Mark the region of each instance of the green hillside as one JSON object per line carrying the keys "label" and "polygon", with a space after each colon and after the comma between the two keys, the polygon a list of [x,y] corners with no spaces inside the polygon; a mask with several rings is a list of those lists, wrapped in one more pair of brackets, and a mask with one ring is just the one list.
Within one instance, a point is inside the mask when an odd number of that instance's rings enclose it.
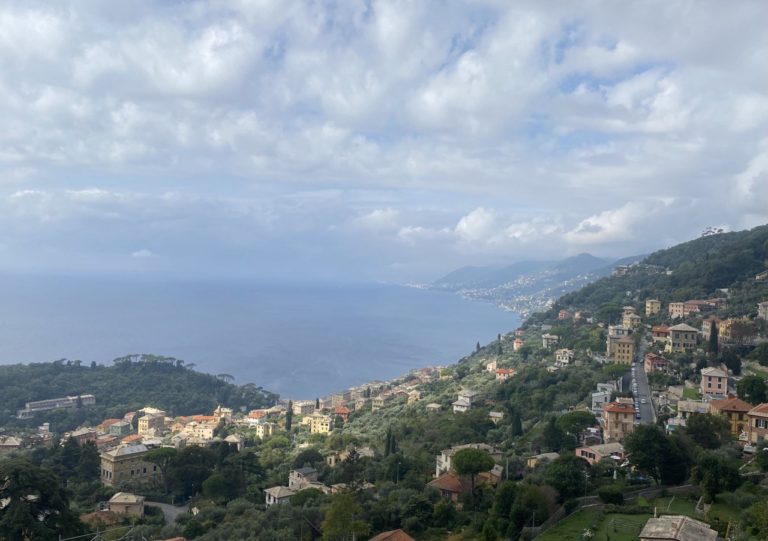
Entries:
{"label": "green hillside", "polygon": [[[0,426],[26,424],[31,425],[50,420],[54,431],[68,430],[86,422],[98,422],[109,417],[120,417],[126,412],[150,405],[166,410],[170,415],[184,415],[212,411],[219,403],[233,407],[256,408],[273,404],[278,396],[252,384],[241,386],[233,384],[226,375],[216,376],[195,371],[178,359],[148,355],[138,355],[118,359],[110,366],[94,364],[84,365],[77,361],[62,360],[50,363],[17,364],[0,366]],[[15,420],[14,415],[26,402],[77,394],[93,394],[96,398],[96,406],[72,410],[63,410],[39,413],[34,419],[27,421]]]}
{"label": "green hillside", "polygon": [[619,307],[649,298],[659,298],[663,304],[694,299],[725,296],[721,289],[728,289],[728,307],[723,315],[738,314],[754,314],[757,302],[768,299],[768,280],[756,281],[754,276],[768,269],[768,226],[761,226],[750,230],[707,236],[656,252],[644,259],[640,264],[630,268],[626,275],[606,277],[560,298],[548,312],[535,317],[536,320],[552,319],[560,309],[576,307],[592,312],[600,318],[607,319]]}

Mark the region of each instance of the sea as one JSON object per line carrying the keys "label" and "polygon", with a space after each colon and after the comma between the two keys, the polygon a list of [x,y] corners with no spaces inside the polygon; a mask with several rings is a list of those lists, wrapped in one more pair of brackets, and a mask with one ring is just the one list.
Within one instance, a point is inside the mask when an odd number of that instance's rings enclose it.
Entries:
{"label": "sea", "polygon": [[520,318],[489,303],[466,300],[452,293],[388,284],[365,284],[343,285],[233,281],[151,279],[88,277],[3,276],[0,280],[0,364],[52,361],[62,358],[107,364],[117,357],[138,352],[177,357],[205,372],[232,375],[237,383],[254,383],[283,397],[311,399],[372,380],[393,378],[415,368],[452,363],[473,351],[476,342],[485,343],[517,327]]}

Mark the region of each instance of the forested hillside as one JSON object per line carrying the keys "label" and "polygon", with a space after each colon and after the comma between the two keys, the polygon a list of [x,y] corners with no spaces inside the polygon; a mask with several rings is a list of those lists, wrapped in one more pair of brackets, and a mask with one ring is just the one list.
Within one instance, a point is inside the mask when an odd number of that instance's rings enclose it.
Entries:
{"label": "forested hillside", "polygon": [[658,298],[665,303],[725,295],[720,289],[729,289],[727,313],[740,314],[750,314],[756,311],[756,303],[768,297],[768,280],[756,281],[754,276],[768,269],[768,226],[761,226],[751,230],[707,236],[653,253],[622,276],[606,277],[560,298],[553,308],[543,316],[550,319],[562,308],[573,307],[594,312],[600,317],[600,312],[607,312],[628,303],[628,299]]}
{"label": "forested hillside", "polygon": [[[195,371],[177,359],[147,355],[117,358],[111,366],[95,364],[85,365],[79,362],[63,360],[47,363],[20,364],[0,366],[0,426],[16,423],[51,421],[53,430],[67,430],[87,421],[99,422],[105,418],[122,416],[125,412],[149,405],[163,409],[172,415],[183,415],[210,411],[219,404],[226,404],[234,408],[242,407],[255,408],[273,404],[278,396],[252,384],[241,386],[233,384],[229,376],[223,375],[216,376]],[[17,409],[23,408],[26,402],[78,394],[93,394],[96,398],[96,406],[72,410],[63,410],[41,413],[33,421],[19,421],[14,419]]]}

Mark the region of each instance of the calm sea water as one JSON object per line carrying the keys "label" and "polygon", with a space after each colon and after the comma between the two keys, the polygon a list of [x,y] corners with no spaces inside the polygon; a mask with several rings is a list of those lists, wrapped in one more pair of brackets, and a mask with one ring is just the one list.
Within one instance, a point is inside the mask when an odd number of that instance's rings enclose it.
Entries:
{"label": "calm sea water", "polygon": [[447,364],[470,352],[478,340],[482,343],[516,327],[519,318],[490,304],[467,301],[452,294],[387,285],[360,285],[339,287],[323,285],[271,285],[247,283],[179,282],[71,278],[3,277],[0,281],[0,363],[46,361],[64,358],[105,363],[128,353],[153,353],[180,358],[206,372],[232,374],[239,383],[252,382],[286,396],[312,398],[370,380],[394,377],[410,369],[435,364]]}

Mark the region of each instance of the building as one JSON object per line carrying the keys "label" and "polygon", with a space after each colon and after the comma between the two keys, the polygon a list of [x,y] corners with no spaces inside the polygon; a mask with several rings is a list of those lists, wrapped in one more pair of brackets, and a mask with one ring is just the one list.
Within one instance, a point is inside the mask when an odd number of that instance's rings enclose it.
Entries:
{"label": "building", "polygon": [[288,488],[295,491],[299,491],[308,486],[318,481],[318,473],[316,469],[309,467],[298,468],[289,472],[289,479]]}
{"label": "building", "polygon": [[164,427],[164,415],[153,414],[146,414],[139,418],[138,423],[138,435],[156,435],[161,434]]}
{"label": "building", "polygon": [[455,506],[459,504],[459,498],[462,494],[471,492],[471,482],[463,476],[459,476],[452,472],[446,472],[429,482],[428,486],[437,489],[441,497],[452,502]]}
{"label": "building", "polygon": [[348,423],[351,410],[347,407],[342,405],[335,407],[334,412],[335,417],[341,417],[344,423]]}
{"label": "building", "polygon": [[684,317],[686,314],[684,313],[685,307],[685,302],[671,302],[668,306],[668,313],[669,317],[673,319],[680,318]]}
{"label": "building", "polygon": [[22,448],[22,441],[20,438],[13,436],[0,436],[0,454],[7,452],[17,451]]}
{"label": "building", "polygon": [[608,332],[606,340],[606,356],[611,359],[614,358],[616,351],[618,342],[622,339],[628,337],[630,333],[630,329],[622,325],[608,325]]}
{"label": "building", "polygon": [[332,420],[331,416],[325,415],[319,413],[315,413],[309,417],[309,428],[311,434],[326,434],[331,432],[332,428]]}
{"label": "building", "polygon": [[556,346],[559,341],[559,336],[547,333],[542,335],[542,347],[548,349]]}
{"label": "building", "polygon": [[731,434],[736,437],[747,431],[748,425],[748,421],[747,414],[753,409],[752,405],[736,397],[732,397],[722,400],[715,400],[710,403],[710,412],[721,415],[728,419],[730,427]]}
{"label": "building", "polygon": [[489,420],[491,420],[496,426],[502,419],[503,421],[504,414],[503,412],[495,411],[490,411],[489,414]]}
{"label": "building", "polygon": [[644,370],[648,375],[656,372],[668,372],[670,368],[670,361],[661,356],[654,353],[647,353],[644,358]]}
{"label": "building", "polygon": [[108,433],[113,436],[117,437],[121,437],[129,435],[132,431],[132,427],[130,423],[126,421],[119,421],[109,426]]}
{"label": "building", "polygon": [[[677,404],[677,417],[682,420],[685,421],[693,414],[699,414],[710,413],[709,403],[698,400],[679,400]],[[685,427],[685,422],[682,422],[681,425]]]}
{"label": "building", "polygon": [[537,467],[540,463],[544,463],[553,461],[560,457],[559,453],[553,452],[548,452],[540,454],[531,456],[527,458],[526,463],[527,468],[532,469]]}
{"label": "building", "polygon": [[765,301],[758,304],[758,313],[757,317],[762,319],[764,320],[768,320],[768,301]]}
{"label": "building", "polygon": [[678,515],[666,515],[655,518],[649,518],[639,535],[640,541],[717,541],[718,537],[718,532],[710,528],[709,525],[703,522],[686,516]]}
{"label": "building", "polygon": [[486,371],[490,373],[494,373],[498,367],[498,364],[496,360],[493,360],[487,363],[486,364],[486,368],[485,366]]}
{"label": "building", "polygon": [[95,396],[91,394],[80,395],[29,402],[25,403],[25,408],[16,412],[19,419],[27,419],[32,417],[36,412],[47,411],[58,409],[65,409],[83,407],[95,405],[96,401]]}
{"label": "building", "polygon": [[661,302],[656,299],[647,299],[645,305],[645,312],[646,316],[652,316],[661,313]]}
{"label": "building", "polygon": [[372,406],[371,410],[376,411],[380,410],[385,407],[386,404],[390,397],[387,395],[380,395],[373,398],[371,402]]}
{"label": "building", "polygon": [[628,435],[634,431],[634,424],[636,411],[632,402],[617,402],[606,404],[603,408],[603,421],[604,435],[606,443],[620,442]]}
{"label": "building", "polygon": [[602,415],[603,409],[605,405],[611,402],[612,394],[614,394],[610,391],[604,390],[600,390],[591,394],[591,409],[592,413],[598,416]]}
{"label": "building", "polygon": [[209,422],[201,422],[191,421],[183,428],[182,433],[189,438],[204,440],[212,440],[216,429],[219,425],[217,423]]}
{"label": "building", "polygon": [[294,415],[307,415],[312,414],[315,410],[316,402],[308,400],[299,401],[293,402],[292,407]]}
{"label": "building", "polygon": [[436,403],[430,403],[426,405],[426,411],[430,413],[433,413],[441,411],[442,407],[440,404]]}
{"label": "building", "polygon": [[524,341],[520,338],[516,338],[513,343],[513,351],[516,352],[520,350],[524,345]]}
{"label": "building", "polygon": [[142,459],[148,450],[144,444],[121,444],[114,448],[101,453],[101,483],[110,486],[120,486],[123,482],[138,481],[156,482],[159,478],[160,474],[156,464],[146,462]]}
{"label": "building", "polygon": [[629,314],[623,315],[622,320],[622,325],[629,329],[636,329],[641,326],[642,321],[642,317],[634,313]]}
{"label": "building", "polygon": [[383,532],[373,537],[368,541],[415,541],[414,539],[401,529]]}
{"label": "building", "polygon": [[452,470],[452,459],[456,452],[466,449],[475,449],[485,451],[496,461],[501,460],[502,453],[492,446],[484,443],[471,443],[456,446],[442,450],[440,454],[436,456],[436,464],[435,477],[439,477],[443,473],[448,472]]}
{"label": "building", "polygon": [[664,342],[668,341],[669,337],[669,327],[665,325],[661,325],[657,326],[652,326],[652,338],[654,342],[659,341]]}
{"label": "building", "polygon": [[584,458],[591,466],[599,462],[605,458],[611,458],[617,461],[623,461],[626,455],[622,444],[617,442],[604,444],[580,447],[574,450],[577,457]]}
{"label": "building", "polygon": [[768,440],[768,403],[764,403],[753,408],[747,413],[748,425],[748,441],[752,444],[757,444],[766,440]]}
{"label": "building", "polygon": [[558,320],[567,320],[572,318],[573,316],[571,312],[567,310],[563,309],[561,309],[558,314]]}
{"label": "building", "polygon": [[615,362],[622,364],[631,364],[634,362],[635,352],[635,340],[628,336],[620,338],[616,343],[616,346],[613,358]]}
{"label": "building", "polygon": [[495,377],[496,381],[506,381],[516,375],[516,369],[506,369],[502,368],[500,369],[496,369],[495,373]]}
{"label": "building", "polygon": [[271,507],[272,505],[288,503],[291,497],[296,494],[296,492],[286,487],[280,486],[276,486],[265,489],[265,502],[267,507]]}
{"label": "building", "polygon": [[709,342],[712,332],[717,330],[721,319],[714,315],[706,318],[702,320],[701,333],[702,338],[704,342]]}
{"label": "building", "polygon": [[407,400],[407,404],[410,405],[414,404],[420,400],[421,398],[421,391],[417,390],[411,390],[408,394]]}
{"label": "building", "polygon": [[556,350],[555,355],[555,364],[558,366],[564,367],[568,365],[573,361],[575,354],[573,350],[563,348]]}
{"label": "building", "polygon": [[145,500],[144,496],[137,495],[125,492],[118,492],[111,497],[108,503],[108,510],[121,516],[142,518],[144,515],[144,504]]}
{"label": "building", "polygon": [[728,373],[720,368],[707,367],[701,370],[701,376],[700,389],[703,396],[724,396],[728,394]]}
{"label": "building", "polygon": [[665,350],[669,352],[684,352],[693,350],[696,347],[698,338],[698,330],[686,324],[679,324],[669,328],[669,338]]}

